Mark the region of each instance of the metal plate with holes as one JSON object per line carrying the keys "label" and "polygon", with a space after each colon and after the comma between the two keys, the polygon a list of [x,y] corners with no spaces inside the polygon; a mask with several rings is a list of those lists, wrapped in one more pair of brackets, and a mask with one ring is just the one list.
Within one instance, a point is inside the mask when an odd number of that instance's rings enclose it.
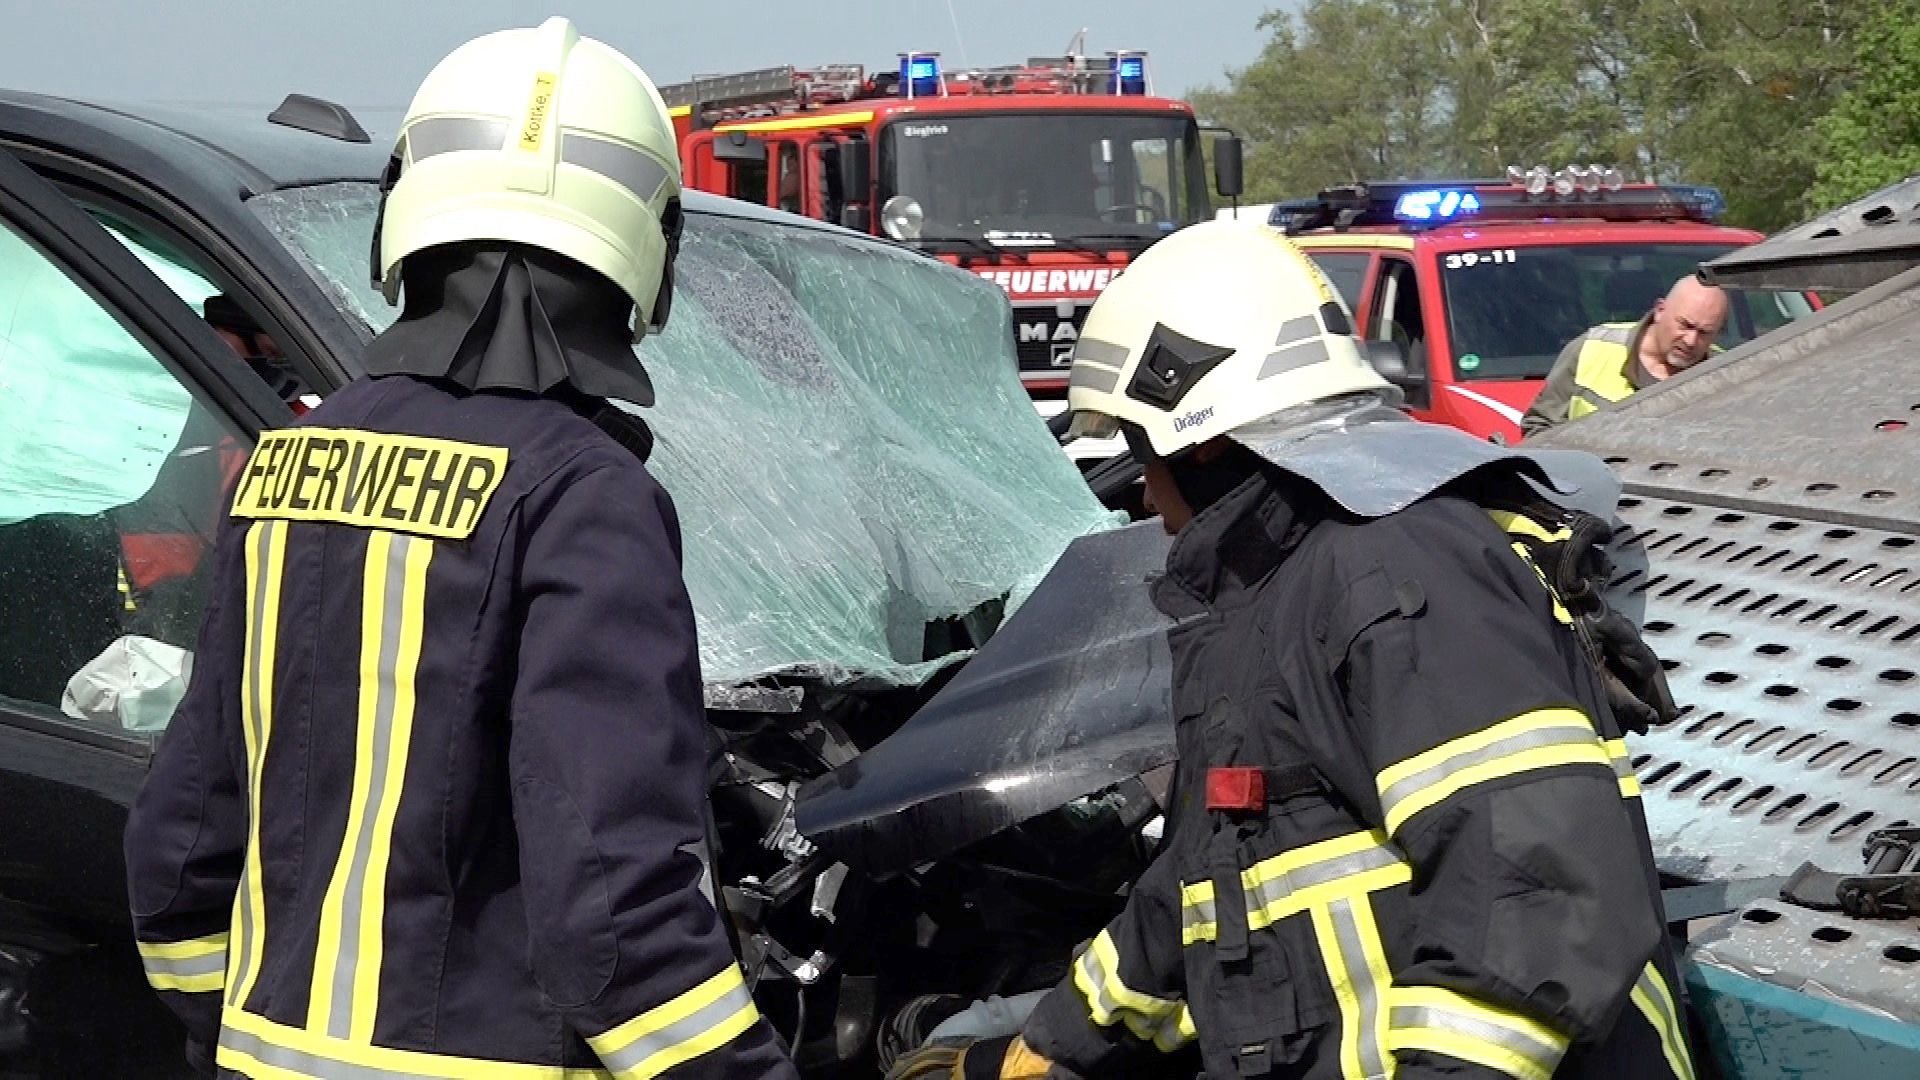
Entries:
{"label": "metal plate with holes", "polygon": [[1861,843],[1872,830],[1920,820],[1920,543],[1912,535],[1631,495],[1623,497],[1621,516],[1648,557],[1647,569],[1624,568],[1613,587],[1617,605],[1642,617],[1647,640],[1667,665],[1671,689],[1686,714],[1675,724],[1631,740],[1656,854],[1664,870],[1697,879],[1786,875],[1809,859],[1827,870],[1846,871],[1862,867]]}
{"label": "metal plate with holes", "polygon": [[1793,289],[1861,289],[1898,273],[1920,260],[1920,178],[1908,178],[1804,223],[1772,235],[1759,243],[1739,248],[1704,265],[1703,276],[1711,282],[1756,287],[1769,286]]}
{"label": "metal plate with holes", "polygon": [[1860,1006],[1906,1022],[1920,1023],[1920,996],[1914,992],[1920,981],[1920,927],[1911,921],[1885,922],[1858,920],[1778,903],[1761,903],[1750,906],[1721,926],[1701,935],[1688,951],[1695,963],[1721,966],[1783,987]]}

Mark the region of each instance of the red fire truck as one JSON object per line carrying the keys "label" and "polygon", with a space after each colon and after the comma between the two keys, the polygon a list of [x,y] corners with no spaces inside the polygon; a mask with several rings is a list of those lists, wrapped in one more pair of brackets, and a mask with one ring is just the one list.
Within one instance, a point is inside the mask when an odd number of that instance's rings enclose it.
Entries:
{"label": "red fire truck", "polygon": [[[1563,346],[1594,324],[1639,320],[1675,281],[1715,257],[1763,239],[1760,233],[1717,225],[1724,199],[1711,187],[1626,183],[1618,171],[1594,166],[1511,168],[1505,180],[1367,183],[1332,189],[1312,198],[1276,204],[1258,218],[1284,230],[1321,266],[1354,313],[1357,331],[1368,339],[1398,343],[1400,360],[1381,372],[1403,388],[1414,416],[1509,442],[1519,441],[1521,421]],[[1798,292],[1730,289],[1730,314],[1718,344],[1729,348],[1817,309],[1819,298]]]}
{"label": "red fire truck", "polygon": [[[1093,299],[1134,256],[1171,231],[1212,216],[1199,124],[1187,103],[1154,96],[1144,51],[1034,58],[1018,66],[945,71],[936,52],[901,53],[897,68],[869,74],[861,65],[765,69],[662,87],[681,137],[686,185],[791,211],[905,242],[989,279],[1007,291],[1014,307],[1014,336],[1023,381],[1036,399],[1063,399],[1072,345]],[[1215,147],[1215,188],[1223,197],[1240,195],[1242,145],[1229,131],[1207,128],[1223,136]]]}

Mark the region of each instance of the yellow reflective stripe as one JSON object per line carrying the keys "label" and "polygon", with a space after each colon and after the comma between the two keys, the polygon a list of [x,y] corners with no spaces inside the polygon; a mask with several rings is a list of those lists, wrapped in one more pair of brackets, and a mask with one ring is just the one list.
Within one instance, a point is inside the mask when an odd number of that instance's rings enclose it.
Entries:
{"label": "yellow reflective stripe", "polygon": [[713,129],[717,132],[773,132],[815,129],[831,127],[864,125],[872,121],[874,114],[870,110],[838,113],[821,113],[810,116],[785,119],[741,121],[718,124]]}
{"label": "yellow reflective stripe", "polygon": [[236,893],[226,985],[228,1004],[244,1003],[257,980],[265,937],[265,908],[260,851],[261,790],[265,753],[270,742],[277,635],[287,524],[277,521],[261,521],[249,527],[245,541],[248,612],[241,686],[243,734],[248,763],[248,832],[246,852]]}
{"label": "yellow reflective stripe", "polygon": [[1388,1042],[1393,1053],[1411,1050],[1439,1054],[1499,1071],[1519,1080],[1550,1080],[1569,1044],[1570,1039],[1536,1020],[1451,990],[1436,987],[1404,986],[1391,988]]}
{"label": "yellow reflective stripe", "polygon": [[1666,1059],[1676,1080],[1694,1080],[1689,1051],[1680,1025],[1679,1014],[1665,980],[1655,965],[1649,962],[1631,993],[1632,1001],[1657,1032]]}
{"label": "yellow reflective stripe", "polygon": [[1622,798],[1636,798],[1641,796],[1642,790],[1631,762],[1631,755],[1623,739],[1612,739],[1603,744],[1617,776]]}
{"label": "yellow reflective stripe", "polygon": [[165,943],[137,942],[147,980],[154,989],[194,993],[218,991],[224,988],[229,934],[219,933],[201,938]]}
{"label": "yellow reflective stripe", "polygon": [[384,903],[392,834],[411,742],[417,668],[422,644],[427,575],[434,549],[431,541],[379,531],[369,534],[364,564],[356,755],[345,833],[321,909],[308,1012],[309,1030],[365,1042],[372,1038],[383,950]]}
{"label": "yellow reflective stripe", "polygon": [[1184,884],[1181,888],[1182,906],[1182,946],[1191,946],[1198,942],[1217,940],[1218,933],[1214,886],[1211,880]]}
{"label": "yellow reflective stripe", "polygon": [[1137,1038],[1164,1051],[1176,1049],[1197,1037],[1189,1008],[1183,1001],[1152,996],[1127,986],[1121,977],[1118,950],[1108,931],[1103,930],[1075,962],[1073,975],[1075,986],[1088,1004],[1090,1017],[1097,1026],[1108,1027],[1120,1022]]}
{"label": "yellow reflective stripe", "polygon": [[1562,527],[1552,532],[1531,518],[1518,513],[1495,510],[1487,510],[1489,517],[1504,531],[1512,535],[1528,537],[1552,543],[1570,540],[1572,536],[1570,528]]}
{"label": "yellow reflective stripe", "polygon": [[1290,238],[1295,245],[1307,251],[1347,249],[1380,249],[1406,251],[1415,251],[1415,241],[1412,237],[1391,235],[1348,233],[1305,235]]}
{"label": "yellow reflective stripe", "polygon": [[125,562],[120,560],[117,567],[117,586],[123,600],[123,610],[130,613],[138,610],[130,583],[126,575]]}
{"label": "yellow reflective stripe", "polygon": [[753,1026],[759,1016],[737,965],[730,964],[723,971],[693,989],[605,1033],[586,1040],[618,1080],[651,1080],[671,1069],[720,1048]]}
{"label": "yellow reflective stripe", "polygon": [[[1344,835],[1298,848],[1264,860],[1240,873],[1249,929],[1262,929],[1311,907],[1409,882],[1411,870],[1383,832],[1371,831]],[[1182,930],[1183,946],[1218,938],[1213,882],[1205,881],[1182,884]]]}
{"label": "yellow reflective stripe", "polygon": [[378,1046],[339,1039],[275,1023],[232,1006],[222,1010],[222,1028],[216,1057],[218,1064],[259,1080],[511,1080],[610,1080],[611,1074],[602,1069],[561,1067],[469,1058]]}
{"label": "yellow reflective stripe", "polygon": [[[1570,528],[1562,527],[1551,532],[1534,520],[1518,513],[1494,510],[1487,510],[1488,515],[1502,530],[1510,535],[1527,537],[1549,543],[1569,541],[1573,537]],[[1554,587],[1536,561],[1527,542],[1517,541],[1510,546],[1532,569],[1552,598],[1555,618],[1563,624],[1571,624],[1572,618]]]}
{"label": "yellow reflective stripe", "polygon": [[1444,744],[1385,769],[1376,777],[1388,834],[1392,834],[1414,816],[1473,785],[1534,770],[1573,765],[1595,765],[1611,770],[1612,766],[1586,715],[1574,709],[1556,708],[1530,712]]}
{"label": "yellow reflective stripe", "polygon": [[1330,980],[1341,1015],[1340,1057],[1343,1080],[1379,1080],[1393,1076],[1397,1065],[1388,1047],[1388,1015],[1386,995],[1391,992],[1392,978],[1369,896],[1362,894],[1309,909],[1326,974]]}

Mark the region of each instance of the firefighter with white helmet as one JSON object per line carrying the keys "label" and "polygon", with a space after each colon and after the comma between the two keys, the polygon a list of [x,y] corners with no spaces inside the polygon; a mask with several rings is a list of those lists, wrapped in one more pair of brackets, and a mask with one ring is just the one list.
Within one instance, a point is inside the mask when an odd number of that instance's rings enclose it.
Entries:
{"label": "firefighter with white helmet", "polygon": [[[1589,652],[1592,625],[1610,617],[1597,598],[1596,517],[1570,508],[1571,480],[1607,482],[1568,457],[1522,455],[1404,416],[1395,390],[1371,369],[1338,296],[1301,250],[1275,230],[1221,221],[1189,227],[1152,246],[1095,302],[1075,351],[1069,400],[1081,432],[1122,434],[1145,464],[1149,498],[1176,537],[1153,599],[1171,619],[1178,770],[1162,849],[1112,921],[1013,1035],[929,1044],[895,1064],[891,1077],[1020,1078],[1115,1075],[1132,1056],[1194,1054],[1205,1076],[1324,1079],[1692,1077],[1677,983],[1660,916],[1658,882],[1611,691],[1620,649]],[[1674,712],[1657,675],[1633,683],[1665,720]]]}
{"label": "firefighter with white helmet", "polygon": [[431,70],[398,134],[372,250],[372,277],[403,312],[365,351],[367,374],[260,444],[235,481],[192,681],[132,812],[125,843],[136,935],[150,981],[187,1024],[190,1051],[205,1071],[259,1077],[462,1076],[795,1077],[794,1069],[752,1000],[711,895],[701,677],[674,505],[644,465],[652,440],[631,410],[654,399],[632,345],[668,320],[680,226],[679,163],[670,119],[650,79],[624,55],[559,19],[466,42]]}

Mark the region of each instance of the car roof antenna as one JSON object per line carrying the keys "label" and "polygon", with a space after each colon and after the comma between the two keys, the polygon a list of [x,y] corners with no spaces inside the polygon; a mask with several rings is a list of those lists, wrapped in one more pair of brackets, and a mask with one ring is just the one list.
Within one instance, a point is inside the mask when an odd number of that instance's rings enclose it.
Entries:
{"label": "car roof antenna", "polygon": [[290,93],[268,117],[269,122],[347,142],[370,143],[372,138],[345,106],[307,95]]}

